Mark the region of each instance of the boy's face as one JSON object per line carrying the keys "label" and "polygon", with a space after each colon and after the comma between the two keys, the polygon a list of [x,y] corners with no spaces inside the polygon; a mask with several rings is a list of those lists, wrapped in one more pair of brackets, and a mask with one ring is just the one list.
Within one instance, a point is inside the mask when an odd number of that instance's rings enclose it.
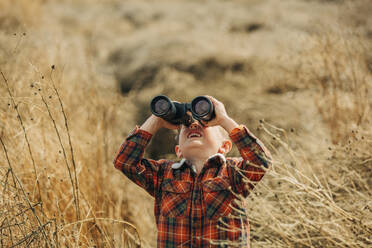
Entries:
{"label": "boy's face", "polygon": [[[226,153],[230,150],[231,146],[231,142],[226,139],[224,139],[218,126],[208,127],[203,127],[199,122],[195,121],[188,127],[181,125],[179,133],[179,145],[176,146],[176,152],[178,157],[184,156],[184,158],[193,160],[194,159],[207,158],[217,153]],[[230,142],[227,146],[226,148],[226,142]]]}

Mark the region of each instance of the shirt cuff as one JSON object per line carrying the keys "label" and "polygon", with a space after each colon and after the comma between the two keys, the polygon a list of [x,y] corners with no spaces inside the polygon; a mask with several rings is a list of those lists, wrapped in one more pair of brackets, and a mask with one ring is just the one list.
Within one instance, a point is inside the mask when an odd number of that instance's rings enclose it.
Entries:
{"label": "shirt cuff", "polygon": [[152,134],[146,131],[139,128],[139,126],[136,126],[130,133],[125,140],[134,142],[143,146],[146,146],[150,141],[152,137]]}
{"label": "shirt cuff", "polygon": [[237,147],[239,150],[252,144],[252,142],[256,142],[257,138],[249,131],[245,125],[239,125],[239,126],[235,128],[230,132],[229,136],[233,142]]}

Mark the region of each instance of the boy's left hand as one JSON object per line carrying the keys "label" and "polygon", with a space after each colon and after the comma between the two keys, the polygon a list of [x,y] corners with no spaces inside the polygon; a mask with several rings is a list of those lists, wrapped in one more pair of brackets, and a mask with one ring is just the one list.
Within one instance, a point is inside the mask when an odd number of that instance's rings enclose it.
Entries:
{"label": "boy's left hand", "polygon": [[223,127],[226,131],[230,133],[232,129],[238,126],[238,124],[228,116],[224,104],[213,97],[207,95],[206,97],[210,99],[214,106],[215,118],[207,122],[203,121],[200,122],[207,127],[215,126],[219,125]]}

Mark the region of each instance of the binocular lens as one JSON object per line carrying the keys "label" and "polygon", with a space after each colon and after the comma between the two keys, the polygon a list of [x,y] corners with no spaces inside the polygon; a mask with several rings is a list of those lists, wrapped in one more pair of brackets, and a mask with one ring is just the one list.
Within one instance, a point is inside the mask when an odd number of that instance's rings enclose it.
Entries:
{"label": "binocular lens", "polygon": [[195,104],[194,109],[195,113],[202,116],[203,115],[207,114],[210,110],[210,106],[209,102],[208,102],[204,100],[201,100],[199,101]]}
{"label": "binocular lens", "polygon": [[159,99],[154,105],[154,111],[158,114],[164,114],[168,111],[170,107],[169,102],[164,99]]}

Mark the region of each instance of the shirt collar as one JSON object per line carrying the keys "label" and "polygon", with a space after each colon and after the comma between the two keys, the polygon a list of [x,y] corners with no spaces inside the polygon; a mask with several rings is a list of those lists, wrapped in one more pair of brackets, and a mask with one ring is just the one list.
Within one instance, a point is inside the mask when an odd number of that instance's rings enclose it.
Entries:
{"label": "shirt collar", "polygon": [[186,161],[186,160],[184,157],[182,160],[173,164],[172,163],[172,167],[171,165],[172,169],[178,169],[182,167],[182,166]]}
{"label": "shirt collar", "polygon": [[[204,166],[205,167],[209,168],[210,167],[219,167],[226,163],[226,157],[222,154],[218,153],[211,156],[207,159],[207,161]],[[179,169],[185,164],[192,166],[190,162],[184,158],[182,160],[173,164],[172,164],[171,168],[174,169]]]}
{"label": "shirt collar", "polygon": [[185,164],[190,166],[192,170],[196,173],[196,169],[194,165],[192,165],[189,161],[184,158],[182,160],[173,164],[172,164],[171,168],[175,170],[178,169],[180,169]]}
{"label": "shirt collar", "polygon": [[208,168],[211,167],[219,167],[226,163],[226,158],[223,154],[219,153],[217,153],[209,157],[205,165],[203,166]]}

